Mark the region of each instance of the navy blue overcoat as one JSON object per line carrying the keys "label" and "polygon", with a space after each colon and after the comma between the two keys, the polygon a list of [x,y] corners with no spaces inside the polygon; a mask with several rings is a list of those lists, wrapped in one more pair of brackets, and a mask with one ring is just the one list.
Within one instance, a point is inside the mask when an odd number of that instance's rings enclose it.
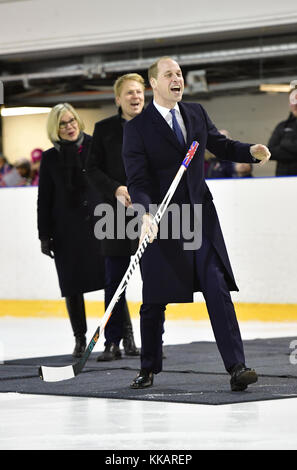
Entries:
{"label": "navy blue overcoat", "polygon": [[[196,103],[178,103],[187,131],[187,141],[185,147],[181,146],[169,125],[151,102],[142,113],[126,124],[124,131],[123,156],[127,177],[127,183],[132,202],[143,205],[146,211],[150,211],[150,204],[157,204],[162,201],[182,162],[189,147],[193,141],[199,141],[199,147],[188,169],[182,179],[171,202],[177,204],[202,204],[202,220],[203,236],[207,236],[216,250],[223,264],[229,290],[238,290],[234,277],[211,193],[206,183],[204,173],[204,154],[206,148],[220,159],[232,161],[253,163],[257,161],[250,154],[250,144],[233,141],[220,134],[202,106]],[[143,282],[143,303],[168,303],[193,302],[193,292],[201,290],[195,277],[196,250],[184,250],[185,240],[182,235],[179,239],[157,239],[147,247],[141,260],[141,270]]]}

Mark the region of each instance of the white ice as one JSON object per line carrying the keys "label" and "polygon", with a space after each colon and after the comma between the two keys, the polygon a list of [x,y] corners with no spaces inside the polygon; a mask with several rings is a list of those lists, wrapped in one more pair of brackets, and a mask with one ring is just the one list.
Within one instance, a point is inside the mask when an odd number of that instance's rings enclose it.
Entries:
{"label": "white ice", "polygon": [[[73,450],[150,450],[245,449],[297,449],[297,398],[227,405],[204,405],[180,404],[89,398],[80,398],[28,395],[13,393],[0,393],[0,449],[13,450],[23,449],[46,450],[66,449]],[[29,319],[2,317],[0,321],[0,360],[59,354],[68,354],[73,348],[73,340],[68,319]],[[176,321],[167,321],[164,339],[165,345],[204,340],[213,340],[213,335],[208,322]],[[241,322],[242,339],[272,337],[297,337],[297,324],[291,323]],[[88,319],[88,333],[90,337],[96,329],[97,323],[96,319]],[[133,320],[137,345],[140,345],[138,320]],[[103,350],[103,338],[100,339],[93,352]]]}

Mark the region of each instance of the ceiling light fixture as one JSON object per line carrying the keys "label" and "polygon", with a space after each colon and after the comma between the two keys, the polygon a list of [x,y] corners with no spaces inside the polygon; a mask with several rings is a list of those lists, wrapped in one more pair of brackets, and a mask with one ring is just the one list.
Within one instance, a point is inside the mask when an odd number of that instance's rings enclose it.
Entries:
{"label": "ceiling light fixture", "polygon": [[282,92],[289,93],[292,88],[291,88],[290,84],[270,84],[266,83],[268,84],[260,84],[259,89],[264,92],[272,92],[277,93]]}
{"label": "ceiling light fixture", "polygon": [[3,107],[1,110],[1,116],[5,117],[10,116],[20,116],[25,115],[42,114],[46,114],[50,112],[52,108],[48,107],[15,107],[7,108]]}

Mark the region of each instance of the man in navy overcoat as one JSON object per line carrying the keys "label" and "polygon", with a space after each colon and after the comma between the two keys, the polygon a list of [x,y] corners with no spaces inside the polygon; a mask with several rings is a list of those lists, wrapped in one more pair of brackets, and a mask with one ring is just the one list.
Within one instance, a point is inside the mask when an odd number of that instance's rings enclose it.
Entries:
{"label": "man in navy overcoat", "polygon": [[[226,369],[231,375],[231,390],[238,391],[246,389],[249,384],[257,381],[257,375],[254,370],[246,367],[243,346],[230,291],[238,290],[232,271],[212,196],[204,177],[204,154],[206,148],[220,159],[238,162],[263,163],[269,159],[270,153],[266,146],[259,144],[253,145],[231,140],[220,134],[200,104],[181,102],[184,86],[184,82],[181,70],[177,62],[168,57],[163,57],[150,67],[148,75],[153,92],[153,100],[141,114],[126,124],[124,131],[123,156],[127,177],[128,190],[133,204],[141,204],[145,209],[141,232],[141,240],[147,232],[151,241],[141,259],[141,269],[143,284],[143,301],[140,311],[141,347],[141,369],[131,385],[132,389],[152,386],[154,375],[162,371],[162,338],[166,307],[166,303],[193,302],[193,292],[201,291],[204,296],[217,345]],[[152,205],[161,203],[180,166],[189,146],[194,141],[198,141],[199,147],[189,167],[176,190],[171,202],[177,208],[187,204],[191,209],[191,227],[193,227],[195,205],[202,205],[202,243],[193,249],[185,249],[185,238],[181,232],[181,237],[161,237],[159,232],[156,239],[157,228],[152,224]]]}

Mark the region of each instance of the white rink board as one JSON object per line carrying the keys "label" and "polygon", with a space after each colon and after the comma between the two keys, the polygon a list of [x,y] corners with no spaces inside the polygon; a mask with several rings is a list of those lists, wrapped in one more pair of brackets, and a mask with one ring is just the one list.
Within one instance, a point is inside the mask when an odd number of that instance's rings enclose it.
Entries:
{"label": "white rink board", "polygon": [[[286,178],[265,178],[218,180],[208,180],[208,184],[214,197],[231,262],[240,292],[232,294],[234,302],[287,303],[297,303],[296,277],[297,255],[296,245],[297,233],[296,203],[297,199],[297,176]],[[61,298],[54,262],[48,257],[41,254],[37,231],[37,188],[0,188],[0,218],[1,222],[0,241],[0,257],[1,261],[0,280],[0,299],[46,299],[53,300]],[[141,289],[142,285],[139,270],[133,276],[127,289],[127,299],[133,301],[141,301]],[[103,300],[103,291],[87,294],[86,298],[92,300]],[[201,298],[198,293],[195,298],[198,302]]]}

